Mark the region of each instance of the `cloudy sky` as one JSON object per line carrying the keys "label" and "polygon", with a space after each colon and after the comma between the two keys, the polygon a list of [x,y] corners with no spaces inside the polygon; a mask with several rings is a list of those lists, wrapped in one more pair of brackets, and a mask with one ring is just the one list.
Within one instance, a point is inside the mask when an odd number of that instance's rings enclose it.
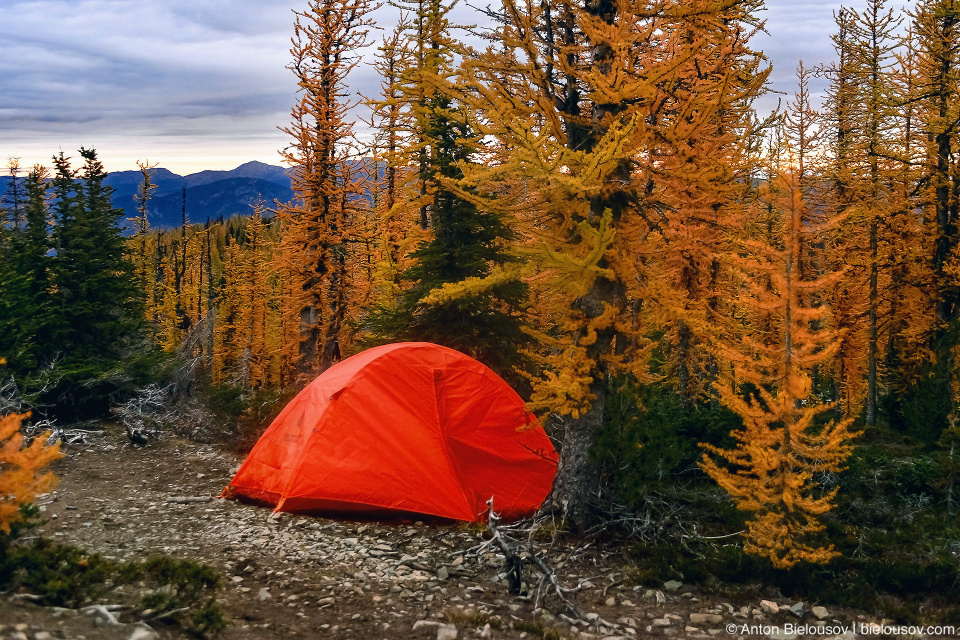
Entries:
{"label": "cloudy sky", "polygon": [[[22,166],[48,161],[61,148],[70,156],[81,146],[96,148],[110,171],[134,169],[138,157],[182,174],[207,169],[230,169],[252,159],[280,165],[278,151],[287,141],[277,127],[285,124],[296,87],[287,68],[293,9],[304,8],[304,0],[2,0],[3,16],[0,32],[0,165],[10,156],[20,156]],[[842,0],[767,0],[767,34],[758,36],[753,46],[764,51],[773,66],[772,89],[792,95],[796,63],[801,59],[809,66],[830,61],[833,14]],[[371,94],[376,80],[368,68],[357,68],[352,83]],[[381,9],[376,15],[379,26],[390,29],[393,10]],[[864,0],[848,0],[842,4],[861,9]],[[776,105],[776,97],[762,103],[766,110]]]}

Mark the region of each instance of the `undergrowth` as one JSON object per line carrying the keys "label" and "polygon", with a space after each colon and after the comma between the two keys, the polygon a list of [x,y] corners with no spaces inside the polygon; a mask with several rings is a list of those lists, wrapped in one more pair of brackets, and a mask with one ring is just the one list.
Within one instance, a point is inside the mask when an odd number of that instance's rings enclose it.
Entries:
{"label": "undergrowth", "polygon": [[28,506],[23,509],[22,524],[8,534],[0,536],[0,591],[16,590],[36,595],[47,605],[76,608],[99,601],[103,596],[122,586],[136,586],[141,592],[141,598],[126,615],[134,620],[173,622],[202,637],[214,636],[226,627],[227,621],[216,599],[220,583],[219,575],[210,567],[196,562],[165,557],[152,557],[140,562],[118,562],[74,546],[58,544],[41,537],[28,544],[16,540],[38,519],[36,507]]}
{"label": "undergrowth", "polygon": [[767,560],[744,553],[739,535],[749,515],[735,510],[730,499],[697,468],[701,441],[724,447],[729,430],[736,425],[727,410],[706,402],[684,404],[670,388],[626,385],[612,394],[594,458],[602,468],[612,489],[603,511],[615,517],[623,534],[634,542],[627,547],[633,581],[653,588],[676,579],[734,599],[781,595],[815,603],[868,610],[901,623],[920,624],[954,623],[960,615],[960,525],[950,503],[954,474],[948,449],[926,437],[910,437],[897,428],[871,428],[858,439],[846,471],[817,478],[825,489],[839,487],[835,508],[823,516],[822,542],[834,545],[841,556],[826,565],[800,564],[788,570],[776,570]]}

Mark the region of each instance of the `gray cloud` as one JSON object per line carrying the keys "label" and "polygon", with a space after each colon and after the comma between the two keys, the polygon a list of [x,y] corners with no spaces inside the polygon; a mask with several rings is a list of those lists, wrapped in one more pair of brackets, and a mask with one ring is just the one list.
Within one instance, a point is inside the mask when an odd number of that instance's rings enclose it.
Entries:
{"label": "gray cloud", "polygon": [[[276,151],[287,142],[277,127],[286,123],[296,87],[287,68],[293,18],[291,8],[303,8],[303,0],[291,3],[268,0],[3,0],[3,20],[0,30],[0,159],[19,153],[26,164],[47,158],[60,147],[96,146],[111,170],[130,168],[135,158],[147,156],[175,169],[184,166],[222,168],[251,159],[278,162]],[[795,83],[794,68],[801,57],[808,66],[831,61],[834,0],[793,1],[769,0],[763,17],[769,35],[759,34],[753,42],[774,64],[770,87],[791,97]],[[371,96],[379,82],[368,66],[360,65],[352,75],[355,88]],[[374,17],[388,30],[394,17],[392,8],[382,8]],[[457,20],[471,22],[468,11],[460,8]],[[760,108],[776,105],[775,96],[763,100]],[[380,41],[380,32],[370,32],[370,42]]]}

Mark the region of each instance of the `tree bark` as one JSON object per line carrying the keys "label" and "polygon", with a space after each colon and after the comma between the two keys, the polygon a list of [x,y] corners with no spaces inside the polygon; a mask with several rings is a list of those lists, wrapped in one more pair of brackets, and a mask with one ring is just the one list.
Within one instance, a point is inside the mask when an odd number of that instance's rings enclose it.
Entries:
{"label": "tree bark", "polygon": [[568,415],[563,418],[564,431],[558,467],[552,490],[540,510],[540,514],[555,514],[562,518],[565,524],[573,530],[583,530],[590,522],[593,509],[597,506],[600,487],[600,470],[590,457],[591,450],[596,440],[596,435],[603,418],[606,396],[606,382],[601,380],[594,383],[591,388],[596,398],[588,411],[577,418]]}

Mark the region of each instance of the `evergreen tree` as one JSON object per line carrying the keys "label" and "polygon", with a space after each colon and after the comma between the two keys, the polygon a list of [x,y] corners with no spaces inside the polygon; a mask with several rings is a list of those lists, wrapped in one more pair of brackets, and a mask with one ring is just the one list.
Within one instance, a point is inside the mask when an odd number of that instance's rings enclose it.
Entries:
{"label": "evergreen tree", "polygon": [[8,370],[16,374],[32,371],[47,363],[52,348],[50,339],[51,311],[49,272],[50,257],[49,214],[46,192],[49,174],[44,167],[37,165],[29,173],[24,184],[25,200],[22,206],[23,227],[12,231],[3,247],[0,259],[4,273],[0,289],[0,353],[7,361]]}
{"label": "evergreen tree", "polygon": [[75,417],[102,413],[108,408],[109,396],[123,382],[116,366],[129,352],[132,340],[138,337],[141,320],[141,293],[136,285],[135,269],[128,257],[118,222],[124,212],[111,204],[112,188],[103,184],[106,173],[94,150],[80,148],[80,154],[84,161],[83,169],[76,175],[62,151],[54,160],[57,171],[53,181],[56,220],[55,237],[56,258],[51,261],[52,299],[55,321],[50,341],[58,350],[55,366],[38,384],[45,389],[43,399],[57,406],[57,411]]}
{"label": "evergreen tree", "polygon": [[15,230],[20,228],[23,218],[26,196],[21,170],[19,157],[10,157],[7,164],[9,179],[6,192],[0,199],[5,216],[5,223]]}
{"label": "evergreen tree", "polygon": [[504,281],[473,295],[446,295],[436,298],[429,295],[436,289],[468,280],[486,278],[494,267],[500,267],[514,260],[505,250],[513,234],[496,212],[480,209],[455,186],[463,179],[462,163],[469,162],[477,138],[449,97],[436,93],[428,99],[430,118],[426,121],[422,138],[430,141],[428,158],[419,171],[421,180],[430,185],[427,198],[432,238],[423,241],[411,256],[416,262],[400,275],[401,284],[406,286],[394,307],[380,306],[364,323],[378,339],[386,341],[425,341],[445,345],[471,355],[492,368],[521,392],[528,388],[522,371],[530,366],[522,352],[531,340],[523,330],[523,312],[528,287],[517,279]]}

